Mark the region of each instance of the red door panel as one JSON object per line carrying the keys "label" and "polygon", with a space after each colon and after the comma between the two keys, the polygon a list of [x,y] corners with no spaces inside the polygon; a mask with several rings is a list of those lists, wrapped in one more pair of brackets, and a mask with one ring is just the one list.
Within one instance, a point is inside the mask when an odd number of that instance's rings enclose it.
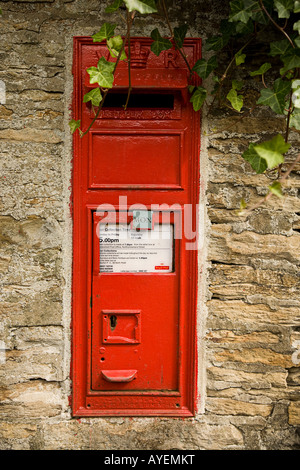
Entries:
{"label": "red door panel", "polygon": [[[181,136],[179,133],[153,133],[153,131],[134,131],[122,131],[105,133],[97,131],[91,133],[90,147],[89,151],[90,165],[90,188],[114,188],[121,187],[125,188],[132,187],[171,187],[180,187],[180,170]],[[105,171],[108,167],[111,171]]]}
{"label": "red door panel", "polygon": [[[98,278],[94,277],[93,282],[93,289],[96,299],[93,305],[92,328],[92,390],[99,390],[133,390],[178,390],[178,362],[179,358],[178,341],[179,314],[178,309],[178,276],[174,274],[155,275],[133,274],[122,275],[116,274],[101,274]],[[130,382],[110,383],[103,376],[101,370],[133,370],[137,371],[136,377]],[[134,328],[139,330],[137,335]],[[99,299],[96,292],[100,292]],[[116,284],[118,288],[116,293]]]}

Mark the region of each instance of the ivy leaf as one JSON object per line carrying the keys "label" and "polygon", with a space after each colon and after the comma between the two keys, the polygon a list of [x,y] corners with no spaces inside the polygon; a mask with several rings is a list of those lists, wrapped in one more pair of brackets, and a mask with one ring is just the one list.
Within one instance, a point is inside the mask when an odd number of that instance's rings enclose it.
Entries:
{"label": "ivy leaf", "polygon": [[237,66],[245,62],[246,54],[243,54],[240,50],[239,52],[235,54],[235,61]]}
{"label": "ivy leaf", "polygon": [[295,128],[296,130],[300,130],[300,108],[295,108],[291,114],[290,117],[289,127]]}
{"label": "ivy leaf", "polygon": [[142,14],[148,14],[157,12],[157,9],[154,0],[124,0],[124,2],[129,12],[136,11],[137,11]]}
{"label": "ivy leaf", "polygon": [[243,197],[240,201],[240,206],[239,210],[236,211],[236,213],[238,216],[242,216],[246,213],[244,212],[247,207],[247,205]]}
{"label": "ivy leaf", "polygon": [[80,120],[75,121],[77,120],[72,119],[69,123],[70,129],[72,134],[78,129],[80,128],[81,122]]}
{"label": "ivy leaf", "polygon": [[167,50],[173,47],[173,46],[170,40],[161,36],[157,28],[151,32],[151,37],[154,41],[151,45],[151,50],[155,55],[159,56],[160,54],[163,50]]}
{"label": "ivy leaf", "polygon": [[300,2],[299,0],[295,0],[294,5],[294,13],[300,13]]}
{"label": "ivy leaf", "polygon": [[244,83],[243,81],[233,80],[232,81],[232,88],[235,90],[239,90],[243,87]]}
{"label": "ivy leaf", "polygon": [[105,12],[107,13],[111,13],[115,11],[120,7],[123,2],[123,0],[115,0],[112,5],[111,5],[107,7],[106,6]]}
{"label": "ivy leaf", "polygon": [[233,23],[226,19],[222,19],[220,23],[220,30],[221,34],[225,37],[229,37],[235,34],[236,30],[236,25],[233,24]]}
{"label": "ivy leaf", "polygon": [[245,8],[243,0],[234,0],[230,2],[230,7],[231,11],[229,17],[229,21],[232,22],[236,22],[240,21],[246,24],[250,18],[250,16],[248,12]]}
{"label": "ivy leaf", "polygon": [[271,42],[270,45],[270,55],[273,56],[285,54],[287,50],[291,47],[289,42],[287,39],[283,39],[283,40]]}
{"label": "ivy leaf", "polygon": [[222,48],[226,46],[229,40],[229,38],[227,38],[224,36],[212,36],[212,37],[207,39],[205,46],[205,49],[208,51],[212,50],[216,51],[216,52],[221,50]]}
{"label": "ivy leaf", "polygon": [[114,31],[117,25],[116,24],[104,23],[101,28],[99,32],[94,34],[92,37],[94,42],[100,42],[104,40],[104,39],[108,39],[112,37],[114,35]]}
{"label": "ivy leaf", "polygon": [[99,106],[100,103],[102,99],[100,88],[94,88],[84,95],[83,100],[84,103],[91,101],[92,105],[95,106]]}
{"label": "ivy leaf", "polygon": [[265,159],[269,169],[276,167],[280,164],[284,162],[283,154],[290,148],[290,144],[285,142],[282,136],[279,134],[271,139],[271,140],[254,146],[255,151],[259,154],[259,156]]}
{"label": "ivy leaf", "polygon": [[267,88],[261,90],[261,95],[256,104],[260,104],[269,106],[275,113],[282,114],[284,113],[285,101],[285,97],[289,92],[291,88],[291,82],[282,80],[283,79],[279,78],[274,82],[274,88],[272,89]]}
{"label": "ivy leaf", "polygon": [[198,86],[192,95],[190,99],[190,101],[193,105],[194,112],[195,111],[199,111],[203,104],[206,98],[207,92],[208,91],[204,88],[200,86]]}
{"label": "ivy leaf", "polygon": [[274,0],[274,6],[278,13],[278,17],[281,18],[289,18],[290,16],[290,11],[293,10],[294,6],[294,0]]}
{"label": "ivy leaf", "polygon": [[299,80],[294,80],[292,83],[292,88],[293,92],[292,97],[292,101],[295,108],[299,109],[300,107],[300,80],[298,79]]}
{"label": "ivy leaf", "polygon": [[237,92],[233,87],[229,92],[226,97],[230,102],[233,108],[239,112],[242,109],[243,105],[243,98],[242,96],[237,94]]}
{"label": "ivy leaf", "polygon": [[[229,16],[229,21],[240,22],[246,24],[248,24],[247,27],[252,29],[251,21],[250,23],[247,22],[251,19],[256,22],[264,24],[267,24],[268,21],[265,14],[261,9],[259,1],[255,0],[234,0],[230,2],[231,12]],[[243,28],[241,29],[239,28],[241,33],[244,33]]]}
{"label": "ivy leaf", "polygon": [[294,30],[298,30],[298,34],[300,34],[300,20],[298,21],[295,23],[294,22],[293,29]]}
{"label": "ivy leaf", "polygon": [[247,205],[244,199],[242,198],[240,202],[240,209],[241,211],[245,209],[246,209]]}
{"label": "ivy leaf", "polygon": [[91,67],[86,70],[90,76],[90,84],[97,83],[100,87],[107,88],[112,88],[113,84],[114,77],[113,72],[115,64],[107,61],[104,57],[101,57],[98,62],[97,67]]}
{"label": "ivy leaf", "polygon": [[174,39],[176,43],[177,47],[181,48],[183,45],[184,40],[186,36],[188,28],[188,25],[184,25],[186,24],[174,28]]}
{"label": "ivy leaf", "polygon": [[220,28],[222,35],[214,36],[208,38],[205,45],[205,49],[207,50],[211,50],[218,51],[220,50],[228,44],[230,38],[235,32],[236,25],[226,20],[222,20],[220,24]]}
{"label": "ivy leaf", "polygon": [[299,48],[300,48],[300,36],[299,36],[295,38],[294,41],[295,45]]}
{"label": "ivy leaf", "polygon": [[261,66],[258,70],[251,72],[250,71],[250,76],[254,77],[254,76],[266,74],[265,73],[272,67],[270,63],[265,63],[261,65]]}
{"label": "ivy leaf", "polygon": [[281,60],[283,61],[284,65],[284,67],[280,69],[280,74],[282,75],[286,73],[287,71],[300,67],[300,49],[295,49],[291,47],[285,54],[281,56]]}
{"label": "ivy leaf", "polygon": [[253,33],[254,29],[254,24],[252,20],[250,18],[246,24],[244,23],[238,22],[240,23],[236,23],[236,32],[237,34],[246,35]]}
{"label": "ivy leaf", "polygon": [[254,169],[257,174],[260,174],[264,172],[267,168],[267,164],[266,160],[259,155],[255,150],[254,145],[253,143],[250,143],[249,147],[242,155],[243,158],[250,163],[251,167]]}
{"label": "ivy leaf", "polygon": [[[117,35],[107,40],[107,45],[109,50],[112,57],[117,57],[119,54],[123,46],[123,41],[121,36],[119,35]],[[125,51],[123,50],[120,57],[120,60],[126,60],[127,57]]]}
{"label": "ivy leaf", "polygon": [[217,58],[216,56],[212,56],[207,62],[205,59],[199,59],[195,64],[192,70],[196,72],[200,78],[206,79],[210,74],[217,66]]}
{"label": "ivy leaf", "polygon": [[[266,15],[261,9],[261,7],[259,1],[248,0],[244,0],[245,6],[248,10],[252,20],[258,23],[266,25],[269,21]],[[264,4],[267,9],[269,9],[268,4],[269,2],[264,0]],[[271,9],[273,6],[272,4]]]}
{"label": "ivy leaf", "polygon": [[282,188],[280,183],[277,181],[276,181],[272,183],[273,184],[269,186],[269,190],[275,195],[280,198],[284,197],[283,196]]}

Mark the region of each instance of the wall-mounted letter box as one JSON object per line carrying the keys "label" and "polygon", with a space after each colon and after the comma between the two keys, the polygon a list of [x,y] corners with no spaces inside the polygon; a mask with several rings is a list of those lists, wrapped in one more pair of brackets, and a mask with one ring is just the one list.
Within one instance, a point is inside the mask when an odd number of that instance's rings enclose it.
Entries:
{"label": "wall-mounted letter box", "polygon": [[[87,135],[81,138],[77,132],[74,136],[73,184],[73,297],[72,342],[73,416],[193,416],[195,410],[196,388],[196,320],[197,256],[197,213],[199,170],[199,115],[194,112],[186,89],[191,83],[185,62],[175,49],[165,51],[158,57],[150,51],[151,40],[143,38],[132,38],[131,66],[132,92],[128,108],[124,111],[128,82],[126,62],[120,63],[115,74],[114,88],[109,92],[102,111]],[[83,95],[92,89],[86,69],[96,63],[102,55],[108,59],[106,44],[92,42],[90,38],[83,37],[74,39],[74,118],[81,121],[81,129],[87,130],[96,112],[89,103],[83,104]],[[185,54],[191,65],[200,57],[200,39],[187,39],[184,44]]]}

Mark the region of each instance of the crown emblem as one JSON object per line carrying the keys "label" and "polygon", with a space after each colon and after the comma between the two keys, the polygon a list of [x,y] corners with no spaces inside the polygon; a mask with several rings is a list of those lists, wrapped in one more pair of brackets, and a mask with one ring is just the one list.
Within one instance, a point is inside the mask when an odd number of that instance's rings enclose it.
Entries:
{"label": "crown emblem", "polygon": [[[134,68],[146,68],[148,58],[150,51],[149,49],[141,45],[141,43],[137,41],[131,47],[131,67]],[[127,57],[128,55],[128,47],[127,49]]]}

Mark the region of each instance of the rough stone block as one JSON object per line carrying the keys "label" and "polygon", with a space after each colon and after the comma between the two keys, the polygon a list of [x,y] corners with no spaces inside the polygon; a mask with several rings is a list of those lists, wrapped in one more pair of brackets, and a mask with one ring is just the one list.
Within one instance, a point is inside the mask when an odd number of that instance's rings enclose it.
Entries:
{"label": "rough stone block", "polygon": [[3,388],[0,390],[1,404],[1,414],[2,418],[11,421],[23,419],[35,420],[39,420],[42,418],[47,418],[59,415],[62,409],[62,398],[59,384],[51,383],[46,383],[40,380],[31,382],[27,382],[15,385],[13,387]]}
{"label": "rough stone block", "polygon": [[289,417],[289,424],[293,425],[294,426],[299,426],[300,424],[300,402],[298,401],[294,401],[296,402],[291,402],[291,403],[288,409]]}
{"label": "rough stone block", "polygon": [[245,402],[238,400],[229,399],[223,398],[213,398],[209,397],[206,404],[206,409],[210,412],[217,414],[226,415],[236,415],[257,416],[268,417],[272,410],[272,405],[265,405],[254,403]]}

